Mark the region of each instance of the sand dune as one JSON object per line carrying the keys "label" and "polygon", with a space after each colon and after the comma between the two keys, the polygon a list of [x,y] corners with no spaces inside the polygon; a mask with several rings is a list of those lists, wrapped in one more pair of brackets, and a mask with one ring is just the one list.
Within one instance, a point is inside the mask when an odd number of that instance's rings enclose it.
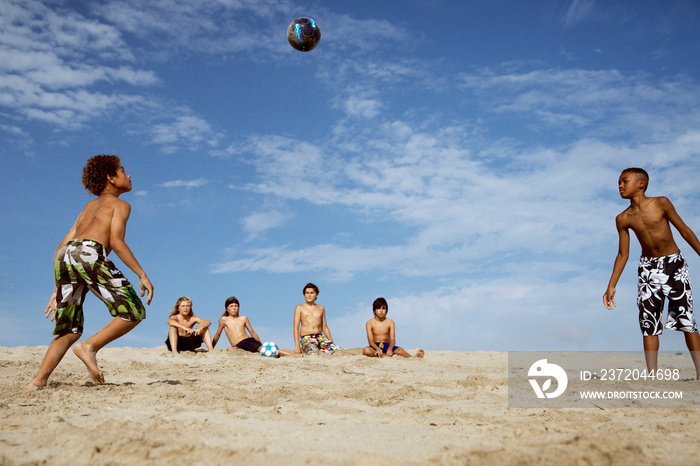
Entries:
{"label": "sand dune", "polygon": [[188,464],[397,464],[692,464],[697,462],[700,418],[696,409],[508,409],[507,353],[428,351],[424,359],[372,359],[361,356],[360,349],[346,350],[345,356],[268,359],[255,354],[226,352],[169,354],[163,349],[105,348],[98,354],[107,384],[95,387],[81,362],[70,352],[51,377],[48,388],[28,392],[23,389],[37,369],[46,347],[0,347],[1,378],[0,383],[0,464]]}

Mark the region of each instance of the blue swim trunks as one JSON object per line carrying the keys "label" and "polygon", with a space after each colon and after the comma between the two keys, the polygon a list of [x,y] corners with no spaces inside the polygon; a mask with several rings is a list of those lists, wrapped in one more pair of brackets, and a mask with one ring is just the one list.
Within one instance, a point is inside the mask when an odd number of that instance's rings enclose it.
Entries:
{"label": "blue swim trunks", "polygon": [[[387,342],[375,342],[375,343],[382,351],[385,355],[387,352],[389,347],[389,343]],[[396,351],[399,347],[397,346],[393,346],[392,351],[392,353]]]}

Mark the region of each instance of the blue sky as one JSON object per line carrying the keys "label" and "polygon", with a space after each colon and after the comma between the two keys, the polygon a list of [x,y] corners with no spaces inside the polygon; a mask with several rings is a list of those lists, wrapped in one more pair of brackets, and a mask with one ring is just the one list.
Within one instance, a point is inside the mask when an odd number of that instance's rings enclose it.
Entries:
{"label": "blue sky", "polygon": [[[649,195],[667,195],[691,229],[700,230],[698,211],[700,164],[700,5],[695,1],[464,1],[299,2],[262,0],[125,0],[92,2],[0,0],[0,196],[3,213],[0,222],[0,346],[49,344],[53,325],[42,314],[52,290],[51,257],[89,197],[79,181],[86,158],[99,153],[119,154],[135,189],[121,197],[133,206],[126,240],[157,288],[146,321],[115,345],[153,348],[165,341],[167,315],[179,296],[191,296],[196,314],[216,324],[227,296],[236,295],[260,337],[292,348],[292,316],[306,282],[317,283],[334,340],[346,348],[366,345],[364,322],[372,316],[371,301],[384,295],[397,326],[397,343],[411,350],[641,350],[636,307],[636,265],[639,247],[633,239],[630,260],[618,286],[616,311],[606,311],[601,303],[618,246],[613,217],[627,206],[616,190],[620,170],[639,165],[651,172]],[[286,41],[286,25],[301,15],[315,19],[323,32],[320,44],[308,54],[293,50]],[[86,336],[110,320],[104,305],[91,295],[86,302]],[[691,267],[691,276],[700,287],[700,258],[676,235]],[[661,340],[661,350],[684,349],[682,336],[668,330]],[[136,277],[114,256],[114,260],[134,283]]]}

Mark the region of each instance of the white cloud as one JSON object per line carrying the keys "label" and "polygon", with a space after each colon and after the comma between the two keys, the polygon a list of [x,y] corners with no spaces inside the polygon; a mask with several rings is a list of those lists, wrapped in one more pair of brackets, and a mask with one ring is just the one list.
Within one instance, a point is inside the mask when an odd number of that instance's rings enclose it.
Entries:
{"label": "white cloud", "polygon": [[209,181],[203,178],[193,180],[176,180],[165,182],[155,186],[161,187],[168,188],[195,188],[205,186]]}
{"label": "white cloud", "polygon": [[584,21],[590,14],[594,6],[595,2],[591,0],[573,0],[561,22],[564,28],[567,29],[572,27]]}
{"label": "white cloud", "polygon": [[[656,84],[641,76],[626,76],[616,71],[543,70],[497,75],[490,72],[465,78],[466,90],[481,93],[484,100],[501,101],[500,111],[543,116],[543,111],[564,133],[572,123],[592,127],[590,133],[600,135],[548,147],[518,145],[474,137],[468,126],[448,126],[438,120],[429,125],[409,120],[369,122],[354,131],[337,131],[334,139],[315,144],[286,137],[255,136],[242,152],[256,169],[257,177],[246,188],[279,201],[303,200],[313,205],[333,205],[342,210],[348,222],[369,224],[380,221],[395,222],[399,229],[364,240],[363,244],[275,245],[231,253],[230,258],[213,266],[215,272],[264,270],[273,274],[309,270],[325,271],[338,281],[378,268],[408,276],[474,275],[514,269],[530,260],[555,261],[585,253],[591,261],[608,259],[591,255],[590,250],[598,252],[614,238],[613,218],[622,209],[615,188],[620,170],[628,165],[663,167],[684,163],[688,181],[698,172],[695,119],[684,120],[678,116],[697,113],[700,90],[681,79]],[[625,117],[636,116],[622,128],[591,125],[611,107]],[[646,139],[606,141],[616,131],[625,136],[645,130],[647,124],[657,127],[674,126],[675,133],[647,132]],[[667,99],[677,102],[665,111],[657,105]],[[553,271],[546,278],[559,282],[562,272]],[[469,271],[476,262],[479,268]]]}
{"label": "white cloud", "polygon": [[174,121],[155,125],[151,130],[152,142],[157,144],[161,144],[167,147],[179,147],[184,146],[191,150],[196,150],[202,144],[211,147],[217,146],[220,135],[216,133],[208,122],[201,118],[190,115],[182,115],[174,118]]}
{"label": "white cloud", "polygon": [[381,108],[381,104],[379,101],[372,99],[368,99],[352,96],[344,100],[343,107],[347,114],[353,117],[370,118],[376,117],[379,113]]}
{"label": "white cloud", "polygon": [[143,102],[144,98],[119,92],[109,94],[89,88],[99,83],[120,81],[137,86],[152,85],[158,81],[152,71],[135,69],[126,64],[110,65],[106,62],[127,62],[133,58],[117,30],[108,25],[101,24],[70,11],[54,10],[37,1],[19,2],[4,0],[0,5],[3,11],[1,22],[3,33],[0,38],[0,105],[31,119],[36,119],[59,126],[78,127],[92,117],[111,113]]}
{"label": "white cloud", "polygon": [[244,231],[249,234],[250,239],[270,229],[278,228],[285,224],[291,217],[290,215],[277,211],[269,211],[265,212],[256,212],[242,219],[241,221]]}
{"label": "white cloud", "polygon": [[536,119],[531,128],[546,122],[546,127],[566,131],[573,124],[578,136],[582,130],[604,137],[627,137],[631,134],[644,139],[664,139],[690,127],[689,122],[700,118],[700,91],[697,85],[683,76],[679,76],[654,83],[646,76],[638,74],[626,75],[616,70],[542,69],[513,71],[507,70],[500,74],[494,69],[485,69],[476,74],[462,74],[460,80],[465,89],[472,91],[482,101],[482,110],[502,114],[513,113]]}

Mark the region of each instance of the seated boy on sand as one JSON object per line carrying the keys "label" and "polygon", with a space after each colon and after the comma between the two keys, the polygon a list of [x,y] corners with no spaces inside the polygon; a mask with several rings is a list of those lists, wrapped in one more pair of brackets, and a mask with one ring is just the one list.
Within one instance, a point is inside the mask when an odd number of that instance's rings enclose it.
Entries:
{"label": "seated boy on sand", "polygon": [[[386,355],[390,357],[396,354],[408,358],[412,356],[401,347],[395,346],[395,324],[393,320],[386,318],[388,311],[388,303],[383,297],[379,297],[373,303],[374,317],[366,322],[366,328],[369,345],[363,349],[363,355],[371,357],[382,357]],[[421,349],[418,349],[415,357],[423,358],[425,352]]]}
{"label": "seated boy on sand", "polygon": [[321,351],[329,354],[333,354],[340,350],[340,347],[333,343],[329,328],[327,327],[325,310],[324,306],[315,303],[319,293],[318,287],[312,283],[308,283],[303,290],[304,298],[306,302],[296,306],[294,314],[294,329],[295,353],[313,354],[317,354]]}
{"label": "seated boy on sand", "polygon": [[174,353],[181,351],[194,351],[200,347],[204,341],[209,351],[213,350],[213,346],[209,329],[211,322],[207,320],[199,318],[193,314],[192,305],[192,300],[188,297],[184,296],[178,299],[171,313],[167,323],[170,327],[168,337],[165,342],[168,349]]}
{"label": "seated boy on sand", "polygon": [[[222,316],[219,320],[218,327],[213,339],[213,346],[215,346],[221,335],[222,330],[225,330],[228,339],[231,345],[230,350],[242,350],[255,353],[260,351],[262,344],[259,337],[252,327],[247,316],[239,315],[239,301],[234,297],[230,297],[225,302],[225,310]],[[296,355],[280,349],[279,356],[289,356],[298,357]]]}

